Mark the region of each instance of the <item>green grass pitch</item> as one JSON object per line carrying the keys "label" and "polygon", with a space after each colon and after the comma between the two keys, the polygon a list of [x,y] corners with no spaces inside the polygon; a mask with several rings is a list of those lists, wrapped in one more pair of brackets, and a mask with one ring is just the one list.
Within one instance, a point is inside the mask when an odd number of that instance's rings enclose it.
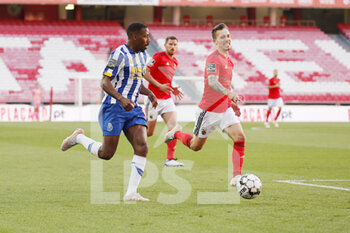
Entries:
{"label": "green grass pitch", "polygon": [[[245,161],[243,167],[243,173],[254,173],[262,180],[263,188],[261,195],[254,200],[245,200],[237,197],[234,191],[228,187],[228,156],[233,143],[216,130],[209,138],[202,151],[192,152],[178,142],[176,153],[177,158],[185,163],[184,169],[164,168],[166,145],[161,142],[165,131],[163,122],[157,125],[156,136],[149,139],[149,149],[148,162],[139,192],[152,200],[148,203],[126,204],[117,201],[123,197],[125,187],[124,182],[126,175],[124,161],[129,168],[133,152],[123,134],[115,157],[109,161],[98,160],[79,145],[66,152],[61,152],[59,148],[62,140],[78,127],[85,128],[86,134],[100,141],[101,133],[97,123],[0,123],[0,232],[85,232],[260,232],[349,232],[350,224],[350,123],[281,123],[279,128],[265,129],[261,123],[242,123],[247,137]],[[198,192],[227,192],[234,197],[235,204],[206,204],[198,203]],[[90,174],[98,174],[103,183],[102,191],[107,195],[113,194],[116,199],[107,198],[97,205],[92,190],[97,181]],[[276,180],[303,180],[304,185],[276,182]],[[193,124],[182,123],[186,132],[192,133]],[[165,204],[158,200],[175,202],[179,196],[183,200],[176,204]],[[169,181],[171,172],[179,186],[173,186],[174,180]],[[102,164],[102,174],[97,172]]]}

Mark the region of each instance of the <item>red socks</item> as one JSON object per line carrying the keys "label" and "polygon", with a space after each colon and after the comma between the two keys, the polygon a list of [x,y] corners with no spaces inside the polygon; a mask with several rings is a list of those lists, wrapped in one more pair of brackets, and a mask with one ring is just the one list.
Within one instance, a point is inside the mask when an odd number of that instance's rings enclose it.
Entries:
{"label": "red socks", "polygon": [[269,110],[267,111],[266,122],[268,122],[268,119],[271,113],[271,110]]}
{"label": "red socks", "polygon": [[232,161],[234,169],[233,170],[233,176],[240,175],[241,173],[243,163],[244,159],[245,141],[236,141],[238,142],[234,142],[234,146],[232,154]]}
{"label": "red socks", "polygon": [[172,140],[171,142],[167,143],[167,160],[172,160],[174,159],[174,155],[177,142],[177,140]]}
{"label": "red socks", "polygon": [[190,144],[193,137],[193,136],[187,133],[185,133],[181,131],[176,131],[174,135],[175,139],[176,139],[180,140],[183,144],[189,148],[190,148]]}
{"label": "red socks", "polygon": [[281,110],[282,109],[279,109],[276,115],[275,120],[276,121],[280,114]]}

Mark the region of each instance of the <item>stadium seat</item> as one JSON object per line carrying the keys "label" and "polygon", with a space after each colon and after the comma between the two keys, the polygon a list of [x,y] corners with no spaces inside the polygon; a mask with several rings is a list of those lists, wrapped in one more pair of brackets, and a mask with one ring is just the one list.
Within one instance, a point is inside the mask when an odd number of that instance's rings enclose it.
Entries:
{"label": "stadium seat", "polygon": [[61,103],[70,103],[75,102],[75,94],[78,82],[76,81],[79,77],[83,79],[83,103],[97,102],[101,94],[99,83],[106,60],[108,56],[108,52],[110,47],[114,48],[126,42],[126,32],[116,21],[44,21],[40,22],[34,21],[30,22],[13,20],[14,21],[0,21],[0,70],[1,78],[7,82],[0,90],[0,94],[5,102],[30,102],[32,97],[32,90],[37,82],[44,91],[44,101],[49,101],[49,92],[52,86],[54,89],[54,101]]}
{"label": "stadium seat", "polygon": [[[335,103],[334,95],[341,95],[342,103],[350,103],[350,62],[350,53],[346,52],[324,33],[316,27],[306,27],[296,26],[276,27],[230,26],[232,50],[230,52],[230,56],[235,65],[234,70],[239,77],[234,77],[233,83],[236,87],[238,93],[247,96],[247,102],[266,102],[268,92],[266,86],[267,79],[271,78],[273,69],[279,69],[284,99],[292,103],[301,102],[310,103],[314,102]],[[166,25],[160,26],[149,26],[151,35],[161,48],[166,36],[170,31],[179,38],[179,48],[176,56],[179,61],[178,69],[183,76],[199,76],[199,80],[203,77],[206,56],[214,49],[210,33],[211,27],[190,26],[190,27]],[[203,86],[199,84],[194,86],[199,88]],[[331,93],[327,96],[323,93]]]}
{"label": "stadium seat", "polygon": [[212,26],[213,24],[213,16],[212,15],[208,15],[206,18],[207,26]]}

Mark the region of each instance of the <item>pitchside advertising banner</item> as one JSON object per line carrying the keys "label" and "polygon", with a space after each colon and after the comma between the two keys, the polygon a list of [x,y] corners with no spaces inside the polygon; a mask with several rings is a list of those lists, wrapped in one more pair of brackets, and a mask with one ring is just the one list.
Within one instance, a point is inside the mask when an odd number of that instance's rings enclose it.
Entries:
{"label": "pitchside advertising banner", "polygon": [[265,7],[307,7],[330,8],[350,8],[350,0],[160,0],[159,5],[172,5],[205,6],[232,6],[255,7],[260,7],[258,6]]}
{"label": "pitchside advertising banner", "polygon": [[[35,113],[33,107],[29,105],[4,105],[0,105],[0,122],[20,122],[43,121],[49,121],[49,120],[57,122],[73,121],[97,122],[100,105],[86,105],[82,107],[62,105],[53,105],[51,110],[49,106],[41,106],[38,114]],[[350,122],[350,106],[317,106],[313,105],[303,106],[294,106],[288,105],[283,107],[282,111],[279,117],[279,122]],[[242,122],[260,122],[265,121],[267,109],[265,105],[246,105],[241,107],[241,114],[240,118]],[[178,117],[178,121],[183,122],[194,122],[195,118],[194,112],[196,111],[197,106],[193,105],[181,105],[177,107]],[[276,114],[276,110],[273,110],[270,121]],[[160,116],[157,120],[161,120]]]}
{"label": "pitchside advertising banner", "polygon": [[71,4],[76,4],[77,2],[77,0],[0,0],[0,4]]}
{"label": "pitchside advertising banner", "polygon": [[350,8],[350,0],[0,0],[0,4],[67,4],[69,3],[83,5],[142,5],[165,6],[223,6],[232,7],[236,6],[243,7],[284,7],[303,8],[307,7],[316,8]]}

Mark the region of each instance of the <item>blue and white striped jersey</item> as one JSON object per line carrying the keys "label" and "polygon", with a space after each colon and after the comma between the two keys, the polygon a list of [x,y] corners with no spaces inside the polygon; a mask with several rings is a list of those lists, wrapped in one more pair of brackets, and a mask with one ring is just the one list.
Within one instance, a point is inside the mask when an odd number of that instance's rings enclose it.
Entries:
{"label": "blue and white striped jersey", "polygon": [[[145,52],[141,52],[137,53],[133,52],[126,44],[120,46],[111,53],[108,63],[103,73],[104,75],[109,77],[112,79],[111,81],[116,90],[125,97],[132,100],[136,105],[140,90],[146,70],[146,62],[150,59],[149,55]],[[108,104],[113,104],[117,102],[117,100],[106,93],[102,102]]]}

